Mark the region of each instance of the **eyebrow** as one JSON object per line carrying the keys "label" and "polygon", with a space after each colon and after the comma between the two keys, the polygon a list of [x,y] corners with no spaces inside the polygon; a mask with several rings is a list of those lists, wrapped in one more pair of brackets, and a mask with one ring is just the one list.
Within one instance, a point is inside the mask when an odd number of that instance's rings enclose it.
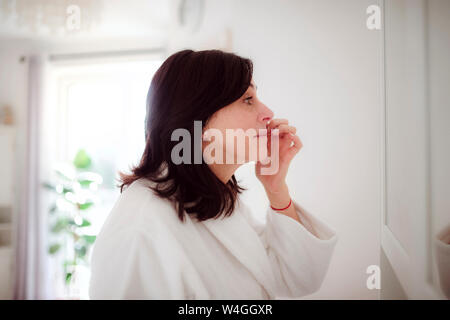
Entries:
{"label": "eyebrow", "polygon": [[250,87],[254,88],[256,91],[258,88],[257,84],[255,87],[252,83],[250,83]]}

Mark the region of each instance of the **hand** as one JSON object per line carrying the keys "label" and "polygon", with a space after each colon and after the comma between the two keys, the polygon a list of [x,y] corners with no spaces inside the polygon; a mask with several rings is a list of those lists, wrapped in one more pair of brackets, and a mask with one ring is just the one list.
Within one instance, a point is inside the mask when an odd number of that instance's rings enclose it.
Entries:
{"label": "hand", "polygon": [[271,175],[261,175],[261,167],[270,167],[270,164],[263,164],[258,161],[256,162],[255,173],[257,177],[263,185],[267,192],[274,194],[281,192],[285,189],[285,180],[290,163],[294,157],[300,150],[303,146],[299,138],[296,134],[296,128],[292,126],[288,125],[288,119],[272,119],[267,126],[267,149],[268,147],[267,154],[271,157],[271,137],[273,129],[279,129],[279,146],[278,150],[279,156],[279,164],[278,171]]}

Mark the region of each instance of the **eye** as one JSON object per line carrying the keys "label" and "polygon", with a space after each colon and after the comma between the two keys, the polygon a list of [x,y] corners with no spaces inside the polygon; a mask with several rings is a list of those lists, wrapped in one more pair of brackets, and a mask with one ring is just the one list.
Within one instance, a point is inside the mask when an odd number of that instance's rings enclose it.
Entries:
{"label": "eye", "polygon": [[244,99],[244,101],[250,105],[252,104],[251,101],[253,97],[251,96]]}

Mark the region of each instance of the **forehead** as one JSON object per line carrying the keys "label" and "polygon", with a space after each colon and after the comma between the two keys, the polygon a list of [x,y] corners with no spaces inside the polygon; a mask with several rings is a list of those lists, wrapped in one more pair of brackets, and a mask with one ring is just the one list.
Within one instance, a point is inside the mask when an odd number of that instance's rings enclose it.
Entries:
{"label": "forehead", "polygon": [[251,88],[255,90],[257,90],[257,86],[253,80],[252,79],[249,87],[250,88]]}

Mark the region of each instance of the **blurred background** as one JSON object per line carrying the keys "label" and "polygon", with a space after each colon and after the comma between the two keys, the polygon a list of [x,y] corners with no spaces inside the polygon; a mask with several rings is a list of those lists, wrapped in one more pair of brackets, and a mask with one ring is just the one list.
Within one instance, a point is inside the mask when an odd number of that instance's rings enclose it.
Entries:
{"label": "blurred background", "polygon": [[[169,55],[181,49],[223,49],[254,60],[254,76],[260,99],[274,111],[275,117],[286,118],[295,126],[304,146],[291,167],[288,179],[291,194],[308,210],[334,227],[340,236],[328,273],[320,290],[304,299],[448,299],[450,295],[450,60],[450,1],[446,0],[225,0],[0,0],[0,299],[88,299],[89,261],[96,236],[119,194],[115,179],[140,159],[144,146],[145,99],[153,74]],[[264,192],[253,174],[253,163],[238,169],[237,177],[248,190],[243,196],[257,214],[265,212]]]}

